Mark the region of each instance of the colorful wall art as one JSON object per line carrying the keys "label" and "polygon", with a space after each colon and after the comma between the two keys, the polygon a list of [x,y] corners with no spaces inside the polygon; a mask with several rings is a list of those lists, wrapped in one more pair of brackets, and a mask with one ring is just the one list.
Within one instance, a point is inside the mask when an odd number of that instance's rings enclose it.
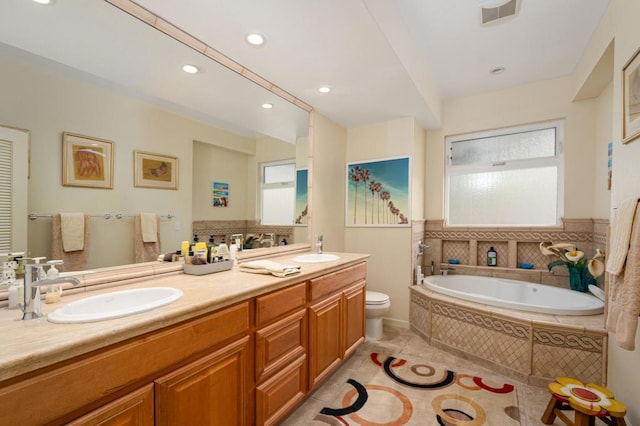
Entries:
{"label": "colorful wall art", "polygon": [[410,216],[410,159],[405,157],[363,162],[347,163],[346,217],[345,222],[346,226],[409,226]]}

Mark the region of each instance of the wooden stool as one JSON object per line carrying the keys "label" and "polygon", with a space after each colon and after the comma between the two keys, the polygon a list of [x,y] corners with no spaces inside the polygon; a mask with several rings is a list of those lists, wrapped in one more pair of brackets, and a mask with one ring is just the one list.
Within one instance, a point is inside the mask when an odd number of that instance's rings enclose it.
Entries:
{"label": "wooden stool", "polygon": [[[578,380],[566,377],[558,377],[555,382],[549,384],[549,390],[551,394],[551,399],[541,419],[544,424],[552,424],[557,417],[569,426],[594,426],[595,418],[599,418],[608,425],[626,426],[624,418],[626,411],[626,405],[614,399],[614,394],[606,388],[593,384],[584,384]],[[575,420],[573,423],[561,410],[575,410]]]}

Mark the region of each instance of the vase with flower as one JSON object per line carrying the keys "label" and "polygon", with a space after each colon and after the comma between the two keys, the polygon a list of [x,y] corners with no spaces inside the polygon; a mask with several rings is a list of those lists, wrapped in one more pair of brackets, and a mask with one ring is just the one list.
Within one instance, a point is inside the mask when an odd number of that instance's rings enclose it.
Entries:
{"label": "vase with flower", "polygon": [[569,273],[570,284],[570,288],[577,291],[586,292],[589,284],[596,284],[596,278],[604,273],[604,264],[602,260],[605,254],[599,249],[597,249],[593,259],[587,260],[583,251],[577,250],[576,246],[571,244],[557,244],[541,242],[540,249],[543,254],[553,259],[547,264],[549,272],[556,266],[566,266]]}

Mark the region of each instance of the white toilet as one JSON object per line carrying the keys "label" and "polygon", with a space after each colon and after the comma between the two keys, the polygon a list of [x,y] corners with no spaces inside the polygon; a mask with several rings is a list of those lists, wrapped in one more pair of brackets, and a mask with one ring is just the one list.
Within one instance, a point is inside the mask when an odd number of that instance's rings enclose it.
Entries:
{"label": "white toilet", "polygon": [[367,340],[380,340],[383,336],[383,321],[382,319],[383,315],[387,313],[390,307],[390,301],[389,296],[383,293],[372,291],[366,291],[366,336]]}

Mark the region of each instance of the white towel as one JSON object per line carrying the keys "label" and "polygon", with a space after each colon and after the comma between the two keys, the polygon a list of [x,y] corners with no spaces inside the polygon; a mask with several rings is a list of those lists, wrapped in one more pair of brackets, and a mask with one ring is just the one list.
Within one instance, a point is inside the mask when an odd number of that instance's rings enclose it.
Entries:
{"label": "white towel", "polygon": [[83,213],[61,213],[61,224],[62,244],[64,252],[80,251],[84,249],[85,222]]}
{"label": "white towel", "polygon": [[607,260],[606,271],[614,275],[619,275],[623,270],[628,251],[633,222],[638,202],[638,197],[623,201],[617,211],[611,231],[609,252]]}
{"label": "white towel", "polygon": [[297,265],[291,265],[283,264],[268,260],[257,260],[240,264],[239,270],[243,272],[266,274],[270,274],[279,277],[284,277],[296,274],[301,271],[301,267]]}
{"label": "white towel", "polygon": [[142,239],[144,243],[152,243],[157,242],[157,218],[156,214],[152,213],[140,213],[142,233]]}

